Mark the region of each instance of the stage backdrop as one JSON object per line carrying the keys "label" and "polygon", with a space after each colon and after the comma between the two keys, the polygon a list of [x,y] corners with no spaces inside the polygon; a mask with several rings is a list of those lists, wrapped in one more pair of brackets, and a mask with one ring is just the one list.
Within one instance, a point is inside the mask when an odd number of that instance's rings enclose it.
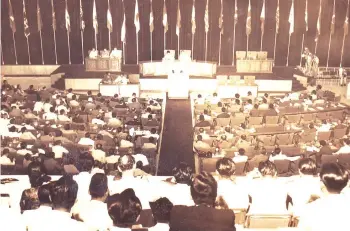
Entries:
{"label": "stage backdrop", "polygon": [[[151,51],[153,60],[160,60],[163,56],[163,49],[186,49],[191,50],[193,40],[193,59],[219,62],[220,55],[221,65],[231,65],[233,60],[233,50],[247,50],[256,51],[260,50],[261,42],[263,36],[262,50],[268,51],[269,58],[273,58],[276,46],[276,65],[283,66],[287,64],[287,55],[289,46],[289,66],[299,65],[304,33],[304,45],[314,53],[320,5],[321,1],[320,34],[317,45],[317,54],[320,59],[320,66],[326,66],[329,52],[329,66],[340,66],[341,52],[344,43],[343,66],[350,66],[350,35],[344,36],[344,27],[346,15],[349,11],[348,0],[294,0],[294,30],[289,39],[290,31],[290,11],[292,7],[293,0],[279,0],[279,30],[277,34],[275,46],[277,0],[165,0],[167,14],[168,30],[164,36],[163,16],[164,12],[164,0],[145,0],[138,0],[138,5],[140,29],[137,35],[135,24],[135,10],[136,0],[96,0],[96,11],[98,27],[96,37],[98,50],[111,47],[123,48],[121,36],[124,14],[126,19],[125,54],[126,64],[137,64],[137,49],[139,62],[151,60]],[[56,64],[56,57],[58,64],[69,64],[69,53],[72,64],[83,64],[83,57],[91,48],[95,47],[95,35],[93,15],[95,0],[1,0],[1,60],[3,64],[16,64],[16,51],[18,64],[29,64],[29,52],[31,64]],[[247,44],[247,22],[249,1],[251,5],[251,33]],[[112,30],[109,37],[107,25],[108,2],[112,18]],[[261,23],[261,13],[264,1],[266,11],[264,21],[264,32],[262,36]],[[192,32],[192,18],[193,4],[194,2],[196,28],[193,36]],[[25,34],[23,1],[25,5],[25,14],[28,21],[27,38]],[[153,10],[153,33],[150,32],[150,15],[151,5]],[[38,1],[42,22],[41,31],[38,27]],[[334,34],[331,33],[332,24],[333,6],[335,11],[334,28]],[[53,22],[52,3],[55,12],[56,30],[53,29]],[[82,13],[85,26],[82,31],[80,17]],[[206,7],[208,11],[208,24],[205,23]],[[222,10],[222,35],[219,23]],[[180,9],[181,21],[178,19],[178,5]],[[305,15],[307,11],[307,32],[306,30]],[[175,33],[180,24],[179,36]],[[70,30],[68,44],[67,26]],[[11,26],[12,11],[14,21]],[[304,10],[308,2],[308,11]],[[65,22],[69,16],[69,25]],[[82,2],[82,12],[79,7]],[[235,10],[237,14],[235,25]],[[138,37],[138,47],[136,42]]]}

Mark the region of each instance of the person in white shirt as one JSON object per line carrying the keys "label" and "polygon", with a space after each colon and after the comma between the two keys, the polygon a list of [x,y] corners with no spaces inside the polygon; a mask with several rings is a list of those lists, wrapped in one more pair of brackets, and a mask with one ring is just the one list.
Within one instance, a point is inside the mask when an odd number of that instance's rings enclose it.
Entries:
{"label": "person in white shirt", "polygon": [[70,153],[69,152],[67,149],[62,146],[62,142],[59,140],[58,140],[54,142],[54,146],[52,148],[52,152],[56,153],[55,154],[55,158],[54,156],[55,160],[57,158],[63,158],[63,155]]}
{"label": "person in white shirt", "polygon": [[44,104],[43,107],[44,113],[46,113],[50,112],[50,109],[53,105],[50,103],[50,99],[47,99]]}
{"label": "person in white shirt", "polygon": [[31,151],[27,150],[27,144],[24,142],[23,141],[20,145],[20,151],[19,149],[16,153],[19,155],[24,156],[27,154],[28,154],[32,155],[33,153]]}
{"label": "person in white shirt", "polygon": [[92,176],[89,187],[89,193],[91,196],[91,200],[87,201],[79,202],[74,205],[72,209],[72,214],[75,219],[83,221],[90,229],[99,230],[97,229],[103,230],[113,225],[113,223],[108,213],[106,201],[109,192],[108,187],[108,183],[107,176],[102,173],[97,173]]}
{"label": "person in white shirt", "polygon": [[157,101],[151,100],[149,103],[148,107],[151,108],[152,111],[159,110],[161,109],[161,106]]}
{"label": "person in white shirt", "polygon": [[78,143],[78,144],[83,145],[90,146],[94,147],[95,144],[94,139],[93,141],[90,137],[90,133],[86,132],[88,133],[85,133],[85,137],[80,138],[79,142]]}
{"label": "person in white shirt", "polygon": [[197,135],[197,141],[194,142],[193,146],[195,150],[202,151],[209,151],[211,147],[209,144],[203,141],[203,137],[201,135]]}
{"label": "person in white shirt", "polygon": [[195,99],[195,103],[199,105],[204,105],[205,101],[205,100],[200,93],[199,95],[198,93],[197,99]]}
{"label": "person in white shirt", "polygon": [[71,120],[66,114],[65,116],[65,112],[63,109],[59,111],[61,113],[57,116],[57,120],[60,121],[67,122],[71,122]]}
{"label": "person in white shirt", "polygon": [[350,210],[350,199],[340,192],[347,186],[349,178],[349,174],[345,168],[337,163],[326,163],[321,166],[320,177],[322,184],[323,195],[319,199],[308,204],[303,209],[299,218],[298,228],[313,231],[340,230],[350,230],[349,216]]}
{"label": "person in white shirt", "polygon": [[96,59],[98,56],[98,52],[94,47],[93,49],[89,51],[89,58]]}
{"label": "person in white shirt", "polygon": [[242,148],[240,148],[236,154],[235,152],[235,157],[232,158],[234,159],[232,159],[234,163],[236,163],[247,162],[248,158],[249,157],[245,155],[245,150]]}
{"label": "person in white shirt", "polygon": [[172,208],[173,208],[173,204],[169,199],[165,197],[162,197],[153,202],[150,202],[150,206],[152,211],[153,218],[156,223],[156,225],[147,229],[150,231],[168,231],[169,229],[170,216]]}
{"label": "person in white shirt", "polygon": [[213,96],[210,101],[212,105],[217,105],[218,101],[219,103],[221,99],[218,97],[217,93],[213,93]]}
{"label": "person in white shirt", "polygon": [[96,160],[101,162],[102,163],[106,163],[106,154],[102,149],[102,144],[97,144],[95,149],[92,150],[91,154],[95,161],[96,161]]}
{"label": "person in white shirt", "polygon": [[290,97],[289,93],[286,93],[284,97],[280,99],[280,102],[289,102],[291,100]]}
{"label": "person in white shirt", "polygon": [[28,130],[24,127],[21,128],[21,133],[22,133],[20,137],[19,136],[20,140],[34,140],[38,139],[29,131],[26,131]]}
{"label": "person in white shirt", "polygon": [[52,120],[57,121],[57,114],[53,111],[55,111],[54,107],[51,107],[49,112],[47,112],[44,114],[43,115],[43,119],[48,120]]}
{"label": "person in white shirt", "polygon": [[104,121],[102,116],[100,115],[99,115],[95,118],[93,118],[91,122],[92,124],[103,125],[105,124],[105,121]]}
{"label": "person in white shirt", "polygon": [[71,88],[67,90],[68,94],[67,92],[67,96],[66,94],[67,99],[72,99],[73,93],[72,94],[73,89]]}
{"label": "person in white shirt", "polygon": [[148,142],[144,143],[142,147],[144,149],[156,149],[157,147],[154,137],[149,137]]}
{"label": "person in white shirt", "polygon": [[49,212],[45,213],[41,213],[40,219],[34,219],[30,224],[29,231],[42,230],[63,231],[61,230],[72,231],[87,231],[88,227],[84,223],[71,219],[71,215],[70,211],[77,197],[78,185],[70,176],[63,176],[57,181],[53,185],[50,196],[51,196],[53,209]]}
{"label": "person in white shirt", "polygon": [[130,141],[132,141],[132,137],[129,135],[127,135],[126,139],[122,139],[120,142],[120,148],[130,148],[134,147],[134,144]]}
{"label": "person in white shirt", "polygon": [[3,135],[11,138],[19,138],[21,135],[21,133],[17,132],[17,130],[15,126],[12,126],[8,128],[9,130],[9,131],[6,135],[6,133]]}
{"label": "person in white shirt", "polygon": [[244,113],[248,113],[248,115],[253,108],[254,107],[251,99],[248,99],[247,103],[244,107]]}
{"label": "person in white shirt", "polygon": [[120,58],[121,56],[121,50],[117,50],[117,48],[113,48],[113,49],[110,54],[110,58]]}
{"label": "person in white shirt", "polygon": [[94,160],[92,156],[87,152],[86,152],[79,155],[78,163],[80,167],[80,173],[77,175],[73,176],[74,180],[78,183],[79,187],[78,188],[78,202],[85,201],[90,201],[91,199],[91,195],[87,192],[89,192],[89,187],[92,175],[90,173],[92,169],[94,164]]}
{"label": "person in white shirt", "polygon": [[70,99],[69,104],[71,107],[75,107],[76,108],[80,106],[80,104],[77,100],[77,96],[75,95],[73,95],[71,101]]}
{"label": "person in white shirt", "polygon": [[281,149],[277,147],[274,151],[272,155],[269,157],[269,161],[274,162],[274,160],[284,160],[295,161],[299,159],[300,157],[301,156],[289,157],[281,153]]}
{"label": "person in white shirt", "polygon": [[317,132],[323,132],[330,131],[331,127],[331,124],[327,123],[327,120],[322,120],[322,123],[320,127],[318,127]]}
{"label": "person in white shirt", "polygon": [[10,152],[8,148],[5,148],[2,152],[0,159],[0,165],[6,165],[4,166],[14,165],[15,163],[15,158],[10,158],[9,156]]}
{"label": "person in white shirt", "polygon": [[350,154],[350,139],[346,139],[342,141],[344,142],[344,144],[338,151],[333,154]]}
{"label": "person in white shirt", "polygon": [[248,193],[236,184],[234,178],[234,174],[236,169],[235,164],[230,158],[222,158],[217,161],[216,166],[216,171],[219,175],[219,179],[217,180],[218,184],[218,191],[217,196],[222,196],[224,200],[225,200],[227,204],[229,209],[247,209],[249,205],[249,198]]}
{"label": "person in white shirt", "polygon": [[36,112],[42,112],[40,111],[44,110],[44,103],[42,101],[38,101],[34,104],[34,108],[33,111]]}

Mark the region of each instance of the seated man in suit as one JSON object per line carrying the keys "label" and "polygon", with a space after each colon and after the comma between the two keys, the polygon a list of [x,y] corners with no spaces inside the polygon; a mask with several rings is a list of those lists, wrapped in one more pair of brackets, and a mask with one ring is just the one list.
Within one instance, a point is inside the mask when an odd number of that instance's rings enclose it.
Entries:
{"label": "seated man in suit", "polygon": [[264,113],[265,116],[276,116],[278,115],[275,109],[273,104],[269,104],[268,108]]}
{"label": "seated man in suit", "polygon": [[214,208],[217,192],[218,184],[212,175],[206,172],[202,172],[193,179],[190,190],[191,191],[191,195],[196,206],[174,206],[171,213],[169,226],[171,231],[183,231],[187,230],[196,231],[213,231],[211,230],[220,231],[235,231],[235,216],[232,210],[222,209],[221,211]]}
{"label": "seated man in suit", "polygon": [[228,113],[227,112],[227,111],[225,107],[222,107],[221,110],[222,113],[218,114],[217,117],[218,118],[230,118],[230,114]]}
{"label": "seated man in suit", "polygon": [[350,225],[348,215],[350,213],[349,200],[345,195],[340,192],[348,185],[349,173],[342,166],[337,163],[326,163],[321,167],[320,178],[322,183],[321,187],[324,195],[319,199],[308,204],[304,207],[300,217],[298,227],[307,230],[350,230]]}
{"label": "seated man in suit", "polygon": [[317,166],[321,166],[321,159],[322,155],[332,155],[333,153],[333,151],[330,147],[328,143],[327,145],[327,142],[323,140],[322,140],[318,143],[320,143],[321,147],[319,151],[315,153],[316,157],[316,162]]}
{"label": "seated man in suit", "polygon": [[260,116],[259,105],[258,104],[254,104],[253,109],[250,110],[250,116],[255,117]]}

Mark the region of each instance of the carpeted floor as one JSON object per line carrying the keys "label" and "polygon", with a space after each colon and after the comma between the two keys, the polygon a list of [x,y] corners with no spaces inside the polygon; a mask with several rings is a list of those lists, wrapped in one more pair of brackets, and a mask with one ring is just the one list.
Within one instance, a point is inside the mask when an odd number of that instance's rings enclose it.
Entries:
{"label": "carpeted floor", "polygon": [[185,100],[177,100],[171,99],[167,100],[165,114],[163,133],[160,154],[158,173],[158,175],[162,176],[168,176],[172,174],[172,169],[177,166],[181,162],[185,162],[189,164],[194,169],[194,159],[192,150],[193,146],[193,132],[192,125],[191,104],[189,99]]}

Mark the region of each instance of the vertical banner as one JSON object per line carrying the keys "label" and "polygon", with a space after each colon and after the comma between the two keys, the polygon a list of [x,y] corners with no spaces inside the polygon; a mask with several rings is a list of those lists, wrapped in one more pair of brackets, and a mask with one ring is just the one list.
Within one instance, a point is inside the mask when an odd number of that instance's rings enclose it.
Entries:
{"label": "vertical banner", "polygon": [[235,41],[236,35],[235,37],[236,33],[236,25],[238,21],[238,14],[237,1],[239,0],[235,0],[235,4],[234,8],[235,6],[234,13],[234,28],[233,41],[233,45],[232,60],[232,66],[234,66],[235,62]]}
{"label": "vertical banner", "polygon": [[42,21],[40,9],[39,0],[37,0],[37,22],[38,30],[40,37],[41,52],[42,64],[44,64],[43,50],[42,35],[41,31],[42,29]]}
{"label": "vertical banner", "polygon": [[81,41],[82,57],[82,63],[84,64],[85,57],[84,56],[84,38],[83,34],[85,27],[85,23],[83,15],[82,1],[80,0],[80,25]]}
{"label": "vertical banner", "polygon": [[31,64],[30,50],[29,46],[30,46],[29,42],[29,38],[28,38],[30,34],[30,31],[27,17],[26,12],[25,4],[25,0],[23,0],[23,14],[24,30],[24,34],[26,38],[27,42],[27,48],[28,52],[29,64]]}
{"label": "vertical banner", "polygon": [[251,4],[250,0],[249,1],[248,6],[248,10],[246,22],[246,27],[247,43],[247,52],[249,49],[249,39],[251,32]]}
{"label": "vertical banner", "polygon": [[97,12],[96,7],[96,1],[94,0],[93,7],[93,24],[95,40],[95,48],[97,51],[97,42],[98,26]]}
{"label": "vertical banner", "polygon": [[315,47],[314,54],[318,53],[317,52],[317,49],[319,37],[321,33],[321,22],[322,6],[322,0],[320,0],[319,11],[318,16],[316,29],[317,29],[316,33],[315,42]]}
{"label": "vertical banner", "polygon": [[149,21],[150,33],[150,37],[151,53],[151,61],[153,61],[153,44],[152,40],[154,28],[154,22],[153,7],[152,0],[150,0],[150,17]]}
{"label": "vertical banner", "polygon": [[136,38],[137,54],[137,65],[139,61],[139,50],[138,46],[139,48],[138,39],[138,34],[140,30],[139,12],[138,1],[138,0],[136,0],[135,6],[134,17],[134,23],[136,31]]}
{"label": "vertical banner", "polygon": [[261,24],[261,38],[260,51],[262,51],[263,41],[264,34],[265,20],[265,14],[266,14],[265,10],[266,12],[265,7],[265,0],[263,0],[263,6],[261,12],[260,18]]}
{"label": "vertical banner", "polygon": [[334,36],[335,28],[335,0],[334,0],[333,5],[333,12],[332,16],[331,25],[330,31],[331,31],[329,39],[328,49],[327,58],[327,68],[329,65],[329,59],[331,44],[333,34]]}
{"label": "vertical banner", "polygon": [[208,10],[209,12],[208,5],[208,0],[206,2],[206,6],[204,18],[205,28],[206,37],[205,52],[205,61],[207,61],[207,50],[208,40],[209,24],[209,14]]}
{"label": "vertical banner", "polygon": [[52,17],[52,25],[54,37],[54,41],[55,57],[55,61],[57,65],[57,52],[56,37],[56,26],[57,28],[56,21],[55,12],[53,2],[53,0],[51,0]]}
{"label": "vertical banner", "polygon": [[121,29],[121,40],[122,44],[123,56],[124,64],[125,66],[126,54],[125,50],[126,34],[126,24],[125,13],[124,0],[123,2],[123,23]]}
{"label": "vertical banner", "polygon": [[68,49],[69,60],[69,64],[71,64],[71,60],[70,43],[70,30],[71,32],[70,23],[70,16],[68,10],[67,0],[65,0],[65,25],[67,32]]}
{"label": "vertical banner", "polygon": [[[305,35],[308,31],[308,0],[306,0],[305,11],[305,29],[303,33],[302,40],[301,52],[300,52],[302,55],[304,48]],[[300,56],[300,64],[299,64],[301,67],[302,63],[302,56]]]}
{"label": "vertical banner", "polygon": [[166,34],[168,30],[168,26],[167,11],[165,0],[164,0],[163,11],[163,17],[162,21],[164,29],[164,50],[166,50]]}
{"label": "vertical banner", "polygon": [[178,40],[178,57],[180,54],[180,37],[181,21],[181,17],[180,4],[180,0],[178,0],[177,16],[176,31],[177,36]]}
{"label": "vertical banner", "polygon": [[343,27],[344,31],[342,46],[341,57],[340,64],[342,67],[343,55],[344,51],[344,47],[345,39],[349,32],[349,8],[350,0],[348,0],[347,6],[347,10],[345,19]]}
{"label": "vertical banner", "polygon": [[280,15],[279,11],[280,13],[279,4],[280,0],[278,0],[276,12],[276,19],[275,17],[276,23],[276,27],[275,25],[276,29],[275,34],[274,49],[274,54],[273,59],[274,57],[274,63],[277,63],[275,62],[276,58],[276,47],[277,39],[277,35],[279,32],[279,27]]}
{"label": "vertical banner", "polygon": [[294,32],[294,23],[295,25],[294,19],[295,21],[294,16],[294,0],[292,2],[292,4],[290,10],[289,17],[288,21],[290,25],[289,30],[288,44],[287,61],[286,66],[290,65],[289,64],[289,60],[290,46],[290,39],[292,35]]}
{"label": "vertical banner", "polygon": [[194,53],[193,55],[194,49],[194,35],[196,31],[196,27],[195,14],[195,0],[193,0],[192,12],[191,17],[191,22],[192,27],[191,29],[192,35],[192,39],[191,54],[193,60],[194,57]]}
{"label": "vertical banner", "polygon": [[13,45],[14,51],[16,64],[18,64],[17,54],[16,45],[15,37],[14,35],[16,31],[16,25],[12,7],[11,0],[9,0],[9,6],[8,11],[10,27],[12,31],[12,35],[13,41],[14,47]]}
{"label": "vertical banner", "polygon": [[221,4],[220,15],[218,25],[220,29],[219,47],[219,65],[221,65],[221,51],[222,39],[222,35],[224,31],[223,24],[223,1],[221,0]]}
{"label": "vertical banner", "polygon": [[108,4],[107,17],[107,26],[109,34],[109,50],[111,50],[111,34],[113,31],[113,22],[111,13],[110,8],[110,1],[108,0]]}

